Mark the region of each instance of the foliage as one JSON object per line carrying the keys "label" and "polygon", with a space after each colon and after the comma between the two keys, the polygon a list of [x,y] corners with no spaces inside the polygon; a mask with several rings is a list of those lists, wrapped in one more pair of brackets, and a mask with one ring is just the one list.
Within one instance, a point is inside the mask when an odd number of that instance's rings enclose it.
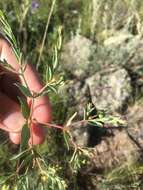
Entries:
{"label": "foliage", "polygon": [[[51,101],[55,102],[55,92],[58,93],[58,87],[64,83],[62,78],[58,71],[60,56],[62,45],[67,39],[71,38],[73,34],[80,33],[98,42],[96,51],[93,59],[96,63],[96,71],[100,71],[103,68],[113,64],[123,65],[129,68],[127,63],[131,56],[131,52],[135,53],[136,43],[131,44],[128,48],[121,47],[117,48],[104,47],[103,42],[109,37],[116,36],[119,30],[122,34],[121,29],[127,31],[128,36],[134,39],[134,34],[142,36],[142,11],[143,3],[140,1],[131,1],[127,0],[121,1],[114,0],[110,1],[100,0],[93,0],[94,7],[88,1],[72,0],[56,0],[58,1],[42,0],[37,1],[31,0],[16,1],[10,0],[0,0],[0,6],[5,13],[9,21],[10,27],[0,11],[1,27],[1,34],[10,42],[17,57],[22,66],[20,76],[24,79],[22,60],[26,59],[36,66],[44,81],[45,85],[39,94],[33,94],[26,85],[17,84],[17,86],[25,96],[34,99],[45,94],[50,94]],[[17,190],[22,189],[56,189],[62,190],[66,189],[71,185],[73,190],[78,188],[76,182],[79,170],[87,164],[92,154],[92,149],[80,147],[75,143],[69,130],[73,123],[80,122],[85,122],[99,127],[103,127],[110,125],[118,127],[119,125],[124,126],[125,124],[120,118],[111,116],[104,111],[98,111],[96,115],[90,115],[94,108],[88,104],[84,111],[84,116],[82,121],[75,121],[76,113],[66,121],[59,122],[65,124],[62,126],[52,123],[44,125],[53,127],[48,128],[48,135],[46,143],[39,147],[28,147],[28,141],[30,134],[30,129],[28,125],[28,121],[30,114],[30,110],[26,102],[20,98],[21,110],[23,115],[27,120],[22,130],[22,135],[23,139],[19,149],[13,151],[13,147],[6,142],[1,145],[0,156],[0,164],[1,168],[0,181],[1,189],[12,189]],[[128,184],[132,181],[135,188],[139,188],[141,181],[139,177],[142,170],[142,166],[132,166],[130,167],[121,167],[109,174],[105,174],[105,180],[98,186],[102,189],[111,189],[113,184],[114,189],[127,189]],[[3,62],[3,67],[9,67],[8,63]],[[61,108],[57,108],[57,112],[64,112]],[[124,179],[131,179],[126,185]],[[94,8],[96,11],[96,15],[92,15]],[[122,15],[119,10],[124,10]],[[135,176],[136,180],[132,180]],[[128,189],[132,188],[131,185]]]}
{"label": "foliage", "polygon": [[[42,155],[38,152],[34,146],[28,147],[28,142],[29,138],[32,134],[31,135],[30,124],[33,122],[31,116],[31,112],[35,97],[36,98],[45,95],[51,91],[56,92],[57,85],[61,85],[61,81],[56,81],[53,79],[54,73],[58,66],[58,52],[61,47],[61,36],[59,32],[57,43],[54,48],[54,57],[52,63],[48,65],[47,73],[48,77],[47,83],[40,92],[36,94],[31,91],[28,87],[24,75],[24,69],[23,64],[21,61],[21,56],[20,51],[16,51],[18,46],[15,43],[15,39],[11,31],[10,27],[5,20],[5,19],[1,11],[1,16],[3,24],[4,33],[3,34],[4,37],[8,37],[8,41],[12,42],[11,44],[17,57],[20,64],[20,71],[19,75],[25,83],[24,85],[20,84],[16,84],[21,91],[25,97],[28,97],[32,99],[32,104],[30,109],[27,103],[23,99],[19,98],[21,106],[22,113],[26,120],[25,124],[22,128],[21,136],[22,138],[20,146],[19,153],[11,158],[10,160],[16,163],[16,171],[12,171],[8,174],[1,176],[1,184],[6,184],[6,183],[10,184],[15,180],[15,188],[20,189],[27,189],[34,188],[34,186],[31,187],[31,182],[29,182],[29,174],[31,177],[32,167],[34,171],[38,167],[39,171],[38,172],[38,179],[40,186],[42,181],[46,182],[47,188],[49,189],[59,189],[61,190],[66,188],[66,182],[59,177],[57,173],[59,166],[55,167],[48,163],[48,165]],[[80,168],[83,163],[84,165],[87,159],[82,159],[82,155],[89,156],[88,150],[85,150],[77,146],[73,140],[72,136],[70,133],[69,128],[73,119],[74,119],[75,115],[67,121],[66,125],[62,127],[57,125],[53,124],[44,123],[45,126],[49,126],[55,128],[61,129],[64,135],[65,141],[69,150],[69,139],[73,146],[73,154],[70,160],[68,161],[73,173],[77,172]],[[91,109],[90,104],[85,112],[84,120],[98,126],[102,126],[106,122],[108,121],[108,116],[105,120],[105,116],[100,113],[98,118],[90,118],[90,114],[92,107]],[[113,118],[109,118],[109,122],[113,123],[117,122]],[[3,66],[8,68],[6,61]],[[8,184],[7,188],[10,186]],[[120,120],[119,121],[120,124]]]}
{"label": "foliage", "polygon": [[143,173],[143,169],[142,164],[138,163],[127,163],[113,170],[108,172],[105,174],[105,178],[99,186],[100,188],[104,190],[104,189],[108,190],[107,189],[113,190],[111,189],[117,190],[115,189],[119,190],[123,189],[128,190],[133,189],[137,189],[141,190],[143,185],[142,180]]}

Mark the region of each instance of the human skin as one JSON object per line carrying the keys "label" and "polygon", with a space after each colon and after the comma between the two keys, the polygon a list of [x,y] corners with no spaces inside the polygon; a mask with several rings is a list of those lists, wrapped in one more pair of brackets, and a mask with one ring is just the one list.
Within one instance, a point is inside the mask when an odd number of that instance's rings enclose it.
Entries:
{"label": "human skin", "polygon": [[[19,76],[11,72],[4,72],[4,70],[1,65],[0,68],[0,128],[8,132],[9,133],[9,137],[12,142],[16,144],[19,144],[21,140],[21,131],[22,127],[25,122],[25,120],[20,110],[20,106],[17,100],[17,96],[22,96],[17,87],[15,87],[14,83],[18,81],[19,82],[23,83],[24,82],[20,81]],[[43,97],[36,98],[34,102],[32,117],[36,122],[35,122],[30,126],[31,130],[31,137],[29,141],[30,143],[34,144],[34,145],[43,143],[43,142],[45,138],[45,133],[43,128],[42,128],[40,123],[48,123],[50,122],[52,117],[51,112],[51,107],[50,105],[48,96],[41,96]],[[11,65],[16,72],[18,72],[20,66],[12,50],[12,48],[9,43],[5,40],[1,38],[0,41],[0,59],[2,60],[6,59],[7,63]],[[34,92],[39,92],[43,87],[43,85],[36,71],[31,65],[27,64],[26,69],[24,73],[24,76],[28,85],[29,89]],[[28,103],[30,102],[30,99],[27,99]]]}

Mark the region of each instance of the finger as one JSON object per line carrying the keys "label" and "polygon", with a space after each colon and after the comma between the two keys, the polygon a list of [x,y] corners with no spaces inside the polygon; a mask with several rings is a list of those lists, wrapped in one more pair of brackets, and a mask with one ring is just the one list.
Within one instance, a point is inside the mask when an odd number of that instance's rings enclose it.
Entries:
{"label": "finger", "polygon": [[[0,128],[4,130],[9,132],[9,136],[11,141],[15,144],[19,144],[21,140],[21,129],[25,122],[25,120],[22,115],[20,111],[20,108],[18,104],[2,93],[0,91]],[[31,129],[31,139],[32,144],[42,144],[45,138],[45,134],[43,130],[44,129],[38,126],[40,125],[36,124],[32,124]]]}
{"label": "finger", "polygon": [[50,104],[49,103],[48,97],[46,96],[42,97],[41,97],[37,99],[36,100],[34,104],[33,113],[33,119],[35,119],[38,121],[36,122],[43,123],[47,123],[51,121],[52,117],[51,113],[52,113]]}
{"label": "finger", "polygon": [[20,143],[20,133],[21,129],[25,122],[25,120],[22,115],[20,111],[20,108],[18,104],[2,93],[0,91],[0,128],[4,130],[9,132],[9,134],[10,138],[13,143],[18,144]]}
{"label": "finger", "polygon": [[[51,121],[52,117],[51,105],[50,105],[48,96],[41,96],[43,97],[36,98],[34,102],[33,117],[36,118],[37,121],[41,123],[45,123]],[[43,85],[37,72],[32,65],[27,65],[26,69],[24,75],[25,73],[25,78],[30,89],[30,90],[38,93],[43,87]]]}
{"label": "finger", "polygon": [[[34,108],[33,117],[35,117],[39,122],[43,122],[45,123],[50,121],[52,117],[51,112],[51,108],[48,97],[46,96],[42,96],[44,97],[37,98],[34,103]],[[27,82],[28,86],[30,89],[30,90],[38,93],[43,87],[43,85],[38,74],[34,68],[30,65],[27,64],[26,69],[24,73],[25,78]],[[2,61],[3,59],[7,60],[7,61],[17,72],[19,69],[20,65],[19,65],[17,60],[9,44],[4,40],[2,42],[3,44],[1,53],[1,57]]]}
{"label": "finger", "polygon": [[7,95],[8,97],[17,102],[19,102],[18,97],[23,97],[24,99],[24,95],[21,92],[16,86],[15,83],[19,82],[17,83],[20,83],[21,82],[17,74],[14,73],[9,71],[6,71],[0,78],[0,91]]}
{"label": "finger", "polygon": [[0,41],[0,50],[1,54],[0,58],[2,62],[3,61],[6,60],[13,68],[16,72],[17,71],[19,70],[19,66],[18,61],[15,55],[14,54],[12,49],[9,43],[5,40],[1,38]]}
{"label": "finger", "polygon": [[20,144],[21,140],[21,133],[11,133],[10,131],[9,136],[10,140],[15,144],[18,144],[16,145]]}
{"label": "finger", "polygon": [[1,92],[0,93],[0,117],[1,123],[2,123],[6,126],[13,130],[21,129],[20,128],[25,122],[25,120],[20,111],[20,108],[18,104],[12,100],[7,96]]}
{"label": "finger", "polygon": [[34,145],[41,144],[44,142],[45,138],[45,133],[43,128],[37,123],[32,123],[31,128],[31,136],[29,142],[29,143]]}

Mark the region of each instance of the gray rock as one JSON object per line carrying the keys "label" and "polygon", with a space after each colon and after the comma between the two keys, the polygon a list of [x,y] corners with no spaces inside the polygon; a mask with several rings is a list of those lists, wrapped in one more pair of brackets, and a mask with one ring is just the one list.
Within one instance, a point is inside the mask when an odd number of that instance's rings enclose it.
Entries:
{"label": "gray rock", "polygon": [[92,66],[90,59],[93,54],[95,46],[94,46],[90,40],[80,35],[76,35],[73,39],[64,46],[63,51],[61,58],[62,60],[62,64],[63,68],[78,78],[84,78],[88,74],[91,69],[90,67]]}
{"label": "gray rock", "polygon": [[117,68],[116,70],[110,71],[108,69],[107,73],[98,73],[87,79],[86,82],[89,85],[90,91],[91,96],[93,104],[95,105],[97,109],[104,109],[112,112],[117,111],[118,111],[124,107],[130,97],[132,92],[131,81],[128,73],[125,69],[121,68]]}
{"label": "gray rock", "polygon": [[118,31],[120,32],[114,31],[114,36],[112,36],[106,39],[104,42],[105,47],[109,47],[113,48],[113,46],[116,47],[123,44],[124,43],[128,40],[128,41],[133,39],[133,35],[128,32],[124,31]]}
{"label": "gray rock", "polygon": [[88,144],[90,136],[89,131],[88,132],[89,126],[86,124],[84,124],[81,122],[82,123],[78,122],[76,123],[71,126],[70,127],[70,131],[72,135],[73,139],[76,143],[78,145],[82,147],[86,147]]}
{"label": "gray rock", "polygon": [[60,87],[59,92],[60,96],[63,97],[66,102],[66,103],[68,106],[68,116],[70,116],[74,113],[77,112],[79,117],[83,117],[83,109],[90,101],[90,94],[88,85],[80,81],[76,80],[69,80],[64,86]]}
{"label": "gray rock", "polygon": [[142,150],[143,150],[143,106],[142,101],[137,102],[135,105],[129,107],[126,115],[126,118],[128,122],[128,129],[127,127],[128,134],[130,137],[138,147]]}
{"label": "gray rock", "polygon": [[136,145],[128,135],[125,130],[120,130],[122,131],[117,130],[113,132],[113,136],[104,138],[101,142],[101,143],[94,147],[94,157],[93,161],[95,165],[95,166],[93,167],[102,169],[113,168],[115,165],[116,167],[126,162],[130,163],[133,162],[134,162],[139,159],[140,155],[140,152],[139,147],[136,146]]}

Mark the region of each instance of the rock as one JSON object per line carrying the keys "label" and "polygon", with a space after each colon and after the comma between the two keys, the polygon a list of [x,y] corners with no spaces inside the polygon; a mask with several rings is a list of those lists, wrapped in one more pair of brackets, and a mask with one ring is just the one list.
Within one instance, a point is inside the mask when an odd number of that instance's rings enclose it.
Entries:
{"label": "rock", "polygon": [[132,34],[122,31],[118,31],[120,32],[114,32],[114,35],[111,37],[107,38],[104,42],[104,50],[106,53],[106,60],[111,64],[125,67],[134,72],[136,72],[136,71],[141,64],[143,57],[141,51],[142,53],[143,46],[143,42],[140,36],[140,35],[133,36]]}
{"label": "rock", "polygon": [[142,102],[139,102],[134,105],[129,107],[128,110],[126,117],[127,121],[128,121],[128,125],[129,127],[127,128],[128,134],[130,137],[139,148],[143,150],[143,107]]}
{"label": "rock", "polygon": [[99,144],[104,136],[105,137],[112,135],[110,133],[110,132],[105,129],[105,128],[103,129],[99,127],[91,125],[90,123],[89,125],[87,121],[79,121],[81,122],[76,122],[71,125],[70,127],[70,131],[72,135],[74,140],[79,146],[84,147],[88,147],[92,148]]}
{"label": "rock", "polygon": [[104,109],[109,111],[110,112],[120,111],[125,108],[127,101],[130,98],[132,91],[131,81],[128,73],[125,69],[121,68],[119,68],[109,71],[108,69],[107,73],[97,73],[91,77],[86,80],[86,84],[87,83],[89,87],[92,100],[93,104],[95,105],[97,109]]}
{"label": "rock", "polygon": [[82,118],[83,116],[83,110],[87,104],[88,103],[91,101],[90,98],[90,94],[89,90],[88,85],[83,82],[76,80],[69,80],[64,86],[60,87],[59,92],[59,93],[62,98],[63,96],[66,103],[68,106],[68,116],[70,116],[74,113],[77,112],[79,117]]}
{"label": "rock", "polygon": [[70,73],[78,78],[82,78],[86,77],[90,70],[93,70],[92,65],[90,59],[93,54],[95,46],[94,46],[90,40],[80,35],[76,35],[73,39],[64,46],[62,56],[61,56],[63,67],[66,71],[70,72]]}
{"label": "rock", "polygon": [[86,124],[81,124],[80,122],[78,123],[78,122],[76,123],[70,127],[70,131],[72,135],[74,142],[76,142],[76,144],[82,147],[87,147],[89,141],[90,135],[88,130],[89,126]]}
{"label": "rock", "polygon": [[115,165],[116,167],[118,166],[125,163],[126,162],[134,162],[138,160],[140,156],[140,150],[136,145],[130,138],[126,132],[125,130],[119,131],[120,130],[116,130],[113,132],[113,136],[107,137],[102,140],[101,143],[94,147],[94,167],[99,169],[104,170],[108,168],[113,168]]}
{"label": "rock", "polygon": [[108,38],[104,41],[104,45],[107,47],[112,46],[110,47],[116,46],[116,47],[120,45],[121,45],[127,41],[130,41],[128,40],[133,39],[133,35],[128,32],[128,33],[123,31],[117,32],[118,31],[114,31],[114,36],[112,36]]}

